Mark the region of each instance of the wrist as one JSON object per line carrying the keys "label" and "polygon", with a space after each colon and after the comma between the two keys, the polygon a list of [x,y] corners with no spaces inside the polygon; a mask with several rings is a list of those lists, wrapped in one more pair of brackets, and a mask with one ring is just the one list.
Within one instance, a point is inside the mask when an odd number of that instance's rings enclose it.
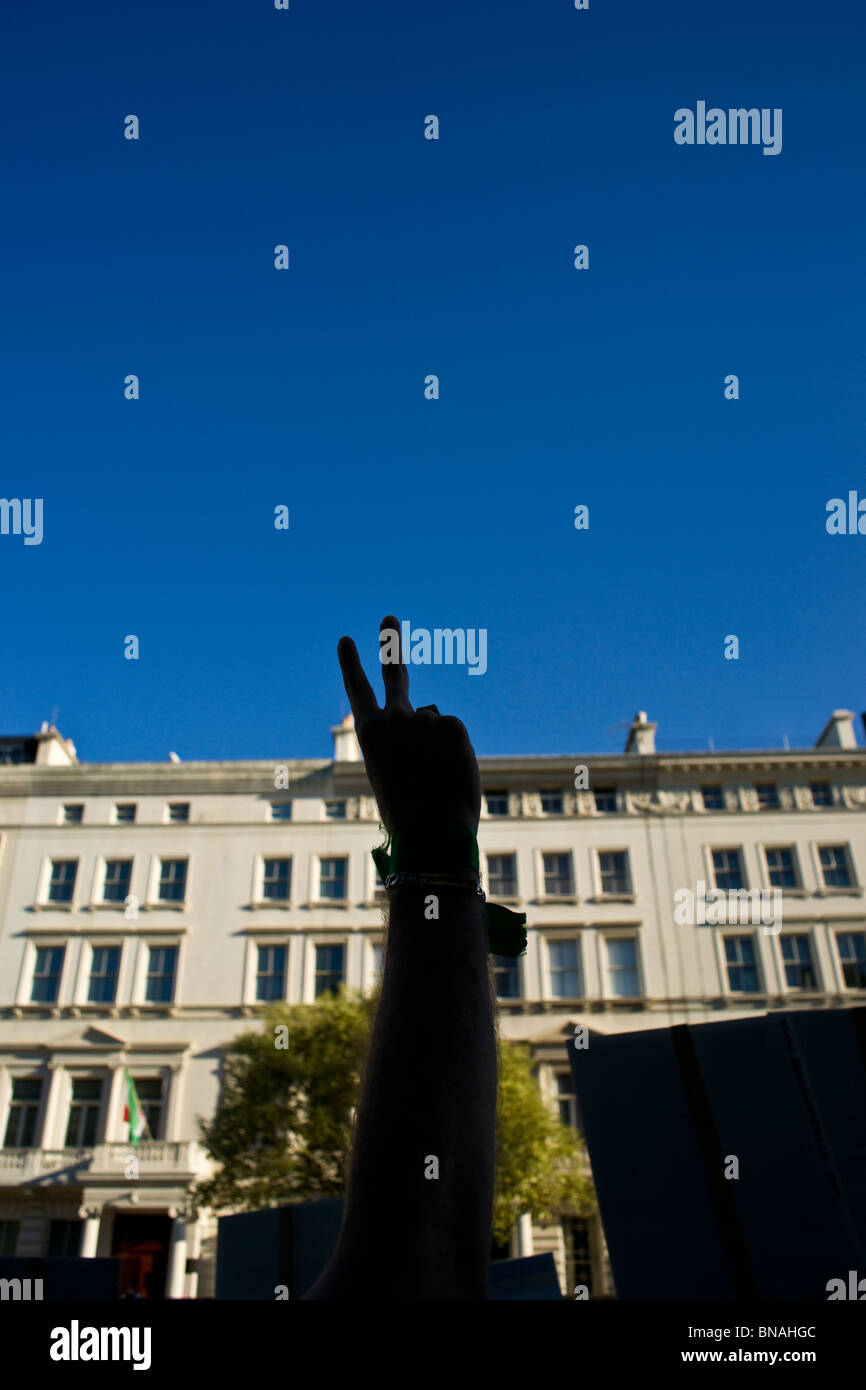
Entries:
{"label": "wrist", "polygon": [[479,875],[479,851],[474,827],[468,822],[454,816],[434,823],[406,825],[392,831],[389,841],[388,873],[436,874],[465,878]]}

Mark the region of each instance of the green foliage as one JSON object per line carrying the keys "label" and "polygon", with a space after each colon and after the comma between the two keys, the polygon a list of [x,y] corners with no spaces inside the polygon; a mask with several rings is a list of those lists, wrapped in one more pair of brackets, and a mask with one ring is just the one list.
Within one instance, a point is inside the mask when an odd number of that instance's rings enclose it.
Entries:
{"label": "green foliage", "polygon": [[[202,1142],[216,1167],[213,1176],[198,1183],[193,1191],[197,1205],[215,1210],[247,1210],[293,1201],[343,1195],[352,1133],[351,1113],[358,1100],[361,1073],[377,1001],[340,992],[309,1005],[270,1007],[262,1010],[263,1030],[238,1034],[226,1051],[221,1098],[212,1121],[199,1121]],[[527,1048],[500,1042],[494,1234],[497,1240],[506,1241],[520,1213],[529,1212],[535,1221],[550,1222],[561,1209],[585,1216],[595,1209],[594,1193],[585,1166],[583,1146],[577,1134],[548,1109],[533,1077]],[[289,1048],[275,1047],[280,1025],[288,1029]]]}
{"label": "green foliage", "polygon": [[[202,1144],[218,1167],[213,1176],[195,1185],[195,1203],[217,1210],[248,1210],[285,1202],[343,1195],[352,1130],[351,1114],[358,1095],[361,1070],[371,1028],[376,999],[341,995],[323,997],[311,1005],[270,1007],[263,1010],[263,1030],[239,1034],[227,1049],[218,1108],[211,1121],[199,1121]],[[288,1029],[289,1048],[277,1047],[279,1025]]]}
{"label": "green foliage", "polygon": [[557,1114],[551,1112],[541,1095],[531,1067],[529,1051],[525,1046],[500,1041],[496,1179],[494,1201],[493,1236],[499,1243],[507,1240],[519,1215],[527,1213],[540,1224],[552,1224],[557,1212],[566,1211],[586,1217],[596,1211],[596,1200],[582,1141],[573,1127],[564,1125]]}

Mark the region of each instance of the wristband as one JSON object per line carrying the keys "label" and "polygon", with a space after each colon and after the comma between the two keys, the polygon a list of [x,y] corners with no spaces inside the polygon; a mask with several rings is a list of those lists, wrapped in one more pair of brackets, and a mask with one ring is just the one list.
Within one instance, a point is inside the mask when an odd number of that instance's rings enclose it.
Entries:
{"label": "wristband", "polygon": [[526,914],[516,913],[500,905],[487,902],[480,884],[478,844],[474,831],[467,823],[454,820],[421,832],[395,832],[384,845],[372,850],[372,857],[386,890],[410,883],[433,888],[437,885],[462,888],[473,892],[485,902],[488,948],[495,955],[516,958],[524,953],[527,945]]}

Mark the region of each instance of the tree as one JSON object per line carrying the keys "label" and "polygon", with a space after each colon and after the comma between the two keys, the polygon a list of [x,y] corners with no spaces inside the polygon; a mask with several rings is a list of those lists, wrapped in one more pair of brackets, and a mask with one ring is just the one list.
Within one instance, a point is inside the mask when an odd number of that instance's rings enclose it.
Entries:
{"label": "tree", "polygon": [[[195,1185],[195,1204],[215,1210],[247,1210],[294,1201],[340,1196],[344,1193],[352,1131],[352,1114],[359,1095],[361,1074],[377,1000],[343,993],[324,996],[311,1005],[267,1007],[262,1014],[263,1030],[240,1033],[226,1049],[222,1092],[213,1120],[199,1122],[202,1144],[217,1167],[214,1175]],[[584,1148],[576,1132],[549,1111],[536,1086],[527,1048],[499,1042],[500,1069],[494,1228],[495,1240],[506,1241],[518,1216],[525,1212],[544,1224],[563,1208],[585,1216],[596,1208],[591,1181],[585,1174]]]}
{"label": "tree", "polygon": [[566,1125],[547,1107],[533,1075],[528,1047],[500,1041],[496,1179],[494,1199],[493,1239],[506,1242],[519,1215],[527,1213],[540,1224],[552,1224],[557,1212],[567,1211],[579,1216],[590,1216],[597,1208],[583,1141],[573,1127]]}
{"label": "tree", "polygon": [[352,1130],[352,1109],[357,1100],[361,1070],[372,1023],[375,1000],[342,995],[321,997],[315,1004],[294,1007],[274,1006],[263,1010],[263,1030],[240,1033],[226,1049],[220,1099],[212,1121],[199,1120],[201,1140],[210,1158],[219,1166],[213,1176],[194,1186],[195,1204],[217,1210],[247,1210],[294,1201],[343,1195]]}

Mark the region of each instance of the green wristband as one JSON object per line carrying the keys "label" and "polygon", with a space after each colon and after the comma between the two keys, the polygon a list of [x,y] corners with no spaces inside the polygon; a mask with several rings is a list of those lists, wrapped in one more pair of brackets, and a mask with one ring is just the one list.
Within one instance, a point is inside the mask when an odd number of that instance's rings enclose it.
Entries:
{"label": "green wristband", "polygon": [[[373,849],[371,853],[382,881],[387,887],[389,877],[396,874],[412,875],[419,883],[427,876],[475,876],[476,881],[479,874],[479,855],[477,839],[471,826],[465,822],[454,820],[417,832],[395,832],[384,845]],[[486,902],[488,948],[492,954],[513,958],[523,955],[527,947],[526,915],[516,913],[503,906]],[[471,887],[470,880],[464,886]]]}

